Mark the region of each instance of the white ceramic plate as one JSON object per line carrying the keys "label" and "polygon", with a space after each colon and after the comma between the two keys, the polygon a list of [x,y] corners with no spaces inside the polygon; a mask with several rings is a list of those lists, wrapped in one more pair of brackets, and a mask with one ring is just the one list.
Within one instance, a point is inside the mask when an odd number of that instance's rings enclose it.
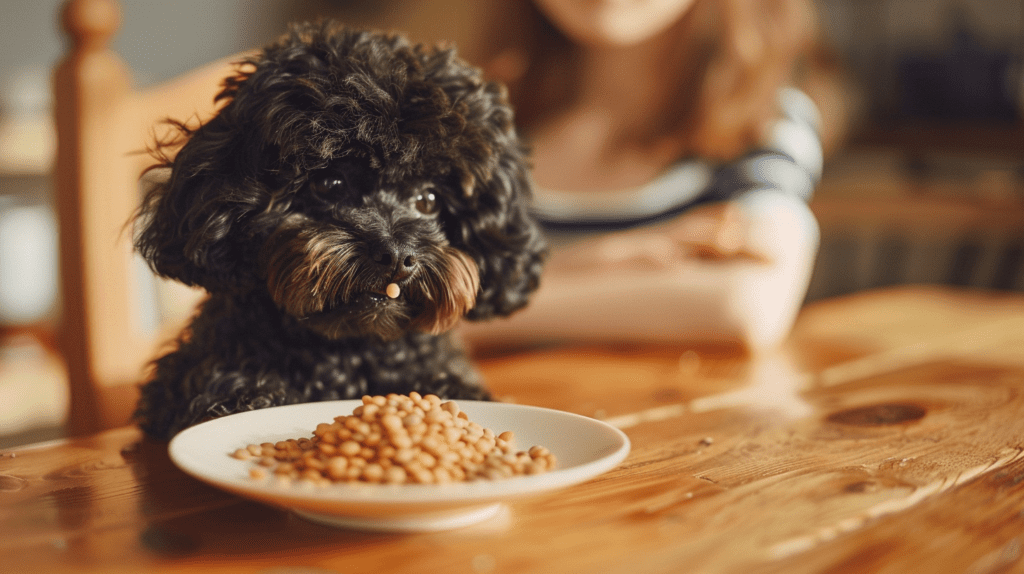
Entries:
{"label": "white ceramic plate", "polygon": [[530,406],[480,401],[456,401],[471,420],[496,432],[513,431],[517,448],[524,451],[534,445],[544,445],[558,458],[555,470],[543,474],[440,485],[342,483],[316,488],[253,480],[248,473],[254,462],[235,460],[229,454],[246,445],[312,436],[312,431],[320,422],[331,422],[336,416],[349,415],[362,401],[354,400],[289,405],[236,414],[196,425],[177,434],[169,444],[169,457],[183,471],[209,484],[247,498],[294,511],[298,515],[320,523],[349,528],[398,531],[441,530],[471,525],[497,514],[503,502],[580,483],[614,468],[627,456],[631,445],[625,433],[603,422],[567,412]]}

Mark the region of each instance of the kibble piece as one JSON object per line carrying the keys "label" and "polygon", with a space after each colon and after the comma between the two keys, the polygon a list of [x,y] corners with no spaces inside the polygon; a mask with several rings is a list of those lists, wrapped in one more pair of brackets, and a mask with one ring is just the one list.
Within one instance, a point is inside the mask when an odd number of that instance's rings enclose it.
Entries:
{"label": "kibble piece", "polygon": [[391,466],[385,471],[384,478],[385,483],[400,484],[406,482],[407,478],[407,473],[401,466]]}
{"label": "kibble piece", "polygon": [[369,463],[363,468],[362,473],[363,479],[369,482],[379,482],[383,479],[384,473],[383,467],[377,463]]}
{"label": "kibble piece", "polygon": [[544,457],[551,452],[547,448],[537,445],[530,448],[528,452],[530,456],[534,459]]}
{"label": "kibble piece", "polygon": [[450,420],[451,416],[450,414],[444,414],[447,412],[439,408],[432,408],[426,415],[423,420],[424,420],[429,424],[436,423],[440,423],[444,420]]}
{"label": "kibble piece", "polygon": [[386,293],[388,297],[393,299],[397,298],[400,294],[400,287],[394,283],[390,283],[386,288]]}
{"label": "kibble piece", "polygon": [[348,440],[341,444],[338,450],[344,455],[349,457],[353,457],[359,454],[362,448],[358,442],[354,440]]}
{"label": "kibble piece", "polygon": [[403,433],[391,437],[391,441],[394,446],[398,449],[410,449],[413,445],[413,440],[407,433],[403,432]]}

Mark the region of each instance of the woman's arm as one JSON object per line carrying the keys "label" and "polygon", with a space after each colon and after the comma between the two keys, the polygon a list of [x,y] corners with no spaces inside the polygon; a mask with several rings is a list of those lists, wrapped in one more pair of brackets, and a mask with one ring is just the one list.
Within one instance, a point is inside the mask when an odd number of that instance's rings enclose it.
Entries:
{"label": "woman's arm", "polygon": [[517,345],[545,340],[642,341],[680,342],[685,340],[738,342],[752,349],[770,347],[786,336],[804,296],[818,242],[818,226],[804,201],[791,195],[769,190],[746,195],[743,199],[696,209],[660,226],[605,235],[553,253],[539,288],[530,306],[509,318],[462,326],[462,334],[471,346]]}
{"label": "woman's arm", "polygon": [[517,345],[549,340],[638,341],[717,341],[739,343],[753,350],[773,346],[787,335],[807,289],[819,240],[817,224],[806,203],[821,173],[823,156],[816,127],[819,123],[817,107],[799,90],[789,89],[780,92],[781,114],[763,148],[716,169],[702,197],[712,201],[693,208],[666,223],[592,237],[554,252],[541,279],[541,286],[528,307],[509,318],[461,328],[467,343],[478,346]]}

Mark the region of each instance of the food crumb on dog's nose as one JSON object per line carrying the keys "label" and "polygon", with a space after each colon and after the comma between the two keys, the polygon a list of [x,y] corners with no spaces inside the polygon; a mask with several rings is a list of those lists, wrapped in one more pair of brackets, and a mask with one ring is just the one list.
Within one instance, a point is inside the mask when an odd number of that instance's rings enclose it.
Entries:
{"label": "food crumb on dog's nose", "polygon": [[386,288],[386,294],[388,297],[393,299],[398,297],[400,293],[400,289],[398,285],[394,283],[390,283]]}

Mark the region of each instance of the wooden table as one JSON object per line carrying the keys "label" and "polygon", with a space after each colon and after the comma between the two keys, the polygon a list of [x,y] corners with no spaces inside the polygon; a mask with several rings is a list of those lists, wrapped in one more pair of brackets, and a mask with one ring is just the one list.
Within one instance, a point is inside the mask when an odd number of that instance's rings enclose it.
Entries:
{"label": "wooden table", "polygon": [[500,517],[463,530],[424,534],[378,534],[321,528],[287,513],[228,495],[185,476],[168,462],[164,444],[145,441],[133,427],[5,452],[0,455],[0,572],[192,572],[312,573],[317,572],[675,572],[967,572],[981,574],[1024,570],[1024,296],[987,294],[928,288],[901,288],[815,303],[803,312],[790,342],[777,352],[750,358],[731,350],[686,346],[549,349],[483,360],[483,369],[499,396],[603,418],[625,429],[634,447],[622,466],[587,483],[557,493],[515,503]]}

